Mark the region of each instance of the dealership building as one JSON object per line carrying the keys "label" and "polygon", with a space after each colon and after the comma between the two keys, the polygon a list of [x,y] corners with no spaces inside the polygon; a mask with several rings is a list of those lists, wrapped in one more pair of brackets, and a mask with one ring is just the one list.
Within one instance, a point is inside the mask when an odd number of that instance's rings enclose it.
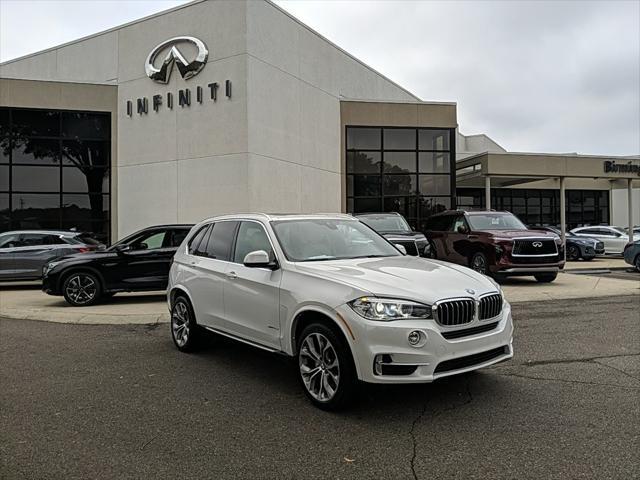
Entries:
{"label": "dealership building", "polygon": [[466,136],[459,133],[456,103],[424,101],[347,53],[269,1],[196,1],[66,44],[0,64],[0,231],[27,228],[74,228],[95,232],[110,241],[152,224],[196,222],[211,215],[234,212],[345,212],[398,211],[418,230],[432,213],[455,207],[510,209],[528,223],[557,224],[564,220],[571,227],[586,224],[640,224],[640,158],[508,152],[485,135]]}

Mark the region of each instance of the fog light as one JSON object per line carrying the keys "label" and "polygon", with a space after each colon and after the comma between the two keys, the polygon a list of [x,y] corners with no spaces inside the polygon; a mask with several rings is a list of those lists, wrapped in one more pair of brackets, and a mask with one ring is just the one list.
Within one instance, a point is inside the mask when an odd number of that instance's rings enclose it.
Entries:
{"label": "fog light", "polygon": [[411,346],[416,346],[420,344],[422,339],[422,334],[420,331],[414,330],[415,331],[411,331],[408,335],[408,341]]}

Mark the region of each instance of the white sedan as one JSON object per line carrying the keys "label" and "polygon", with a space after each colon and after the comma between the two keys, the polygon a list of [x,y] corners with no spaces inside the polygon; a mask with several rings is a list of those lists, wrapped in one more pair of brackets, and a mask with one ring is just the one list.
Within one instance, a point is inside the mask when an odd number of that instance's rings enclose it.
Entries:
{"label": "white sedan", "polygon": [[336,409],[353,399],[358,380],[374,383],[420,383],[485,367],[511,358],[513,329],[510,306],[493,280],[468,268],[439,261],[404,255],[390,242],[360,221],[349,215],[277,215],[252,214],[223,216],[209,219],[194,227],[175,255],[170,274],[168,293],[173,341],[180,351],[192,351],[203,338],[203,329],[267,350],[295,358],[301,383],[308,398],[322,409]]}
{"label": "white sedan", "polygon": [[[579,227],[570,231],[577,236],[594,238],[603,242],[606,254],[622,254],[625,246],[629,241],[629,236],[621,227],[609,226],[591,226],[587,227]],[[640,234],[634,234],[634,240],[640,240]]]}

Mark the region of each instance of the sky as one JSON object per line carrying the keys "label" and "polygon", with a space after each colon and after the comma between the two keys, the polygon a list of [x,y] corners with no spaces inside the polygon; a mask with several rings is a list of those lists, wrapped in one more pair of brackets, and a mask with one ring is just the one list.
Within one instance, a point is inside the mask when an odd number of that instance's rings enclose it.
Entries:
{"label": "sky", "polygon": [[[487,1],[483,0],[457,1],[276,0],[277,4],[353,55],[426,101],[457,101],[460,131],[465,134],[486,133],[509,151],[627,155],[640,155],[640,0],[568,1]],[[0,0],[0,61],[4,61],[70,41],[184,3],[180,0]]]}

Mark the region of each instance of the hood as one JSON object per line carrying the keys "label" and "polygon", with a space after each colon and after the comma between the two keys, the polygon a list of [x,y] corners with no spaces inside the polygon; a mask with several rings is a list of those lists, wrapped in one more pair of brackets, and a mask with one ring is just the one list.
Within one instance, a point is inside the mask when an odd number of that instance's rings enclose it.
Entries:
{"label": "hood", "polygon": [[426,303],[432,303],[441,299],[457,297],[477,297],[486,293],[499,291],[489,278],[468,268],[440,261],[410,256],[395,256],[380,258],[336,260],[317,262],[296,262],[296,269],[300,272],[333,280],[361,290],[365,294],[372,294],[378,296],[404,298]]}
{"label": "hood", "polygon": [[486,232],[494,237],[503,238],[514,238],[531,237],[552,239],[556,239],[559,237],[554,233],[546,231],[530,230],[485,230]]}
{"label": "hood", "polygon": [[84,261],[102,258],[118,257],[117,253],[104,250],[99,250],[83,253],[78,253],[65,256],[54,260],[57,263],[61,261],[67,261],[80,260]]}

